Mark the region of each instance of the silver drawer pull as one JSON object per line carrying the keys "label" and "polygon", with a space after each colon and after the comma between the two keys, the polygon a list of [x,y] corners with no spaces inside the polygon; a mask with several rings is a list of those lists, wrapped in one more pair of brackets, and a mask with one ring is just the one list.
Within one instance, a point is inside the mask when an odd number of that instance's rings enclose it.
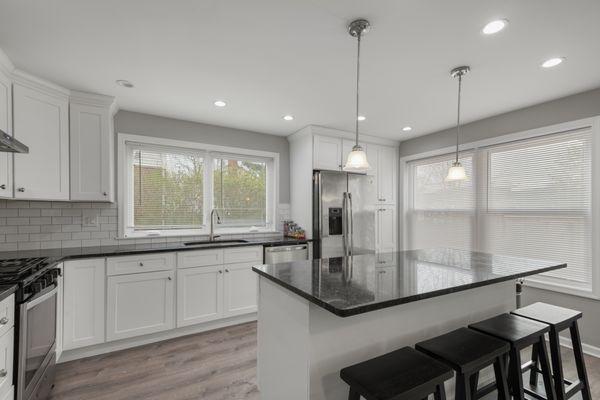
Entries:
{"label": "silver drawer pull", "polygon": [[10,320],[6,317],[2,317],[0,320],[0,325],[6,325],[9,321]]}
{"label": "silver drawer pull", "polygon": [[16,190],[19,192],[25,192],[25,188],[21,188],[23,187],[19,188]]}
{"label": "silver drawer pull", "polygon": [[144,266],[143,262],[139,262],[139,266],[142,267]]}
{"label": "silver drawer pull", "polygon": [[6,377],[8,373],[7,372],[5,369],[1,369],[3,370],[0,370],[0,377],[2,378]]}
{"label": "silver drawer pull", "polygon": [[5,188],[6,190],[6,185],[5,184],[1,184],[0,187],[0,189],[4,190]]}

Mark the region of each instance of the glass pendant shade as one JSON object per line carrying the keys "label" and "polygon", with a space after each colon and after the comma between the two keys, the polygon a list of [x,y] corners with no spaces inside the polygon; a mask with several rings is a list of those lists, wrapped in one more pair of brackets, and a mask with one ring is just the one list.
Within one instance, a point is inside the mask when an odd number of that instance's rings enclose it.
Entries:
{"label": "glass pendant shade", "polygon": [[346,163],[343,168],[344,171],[353,172],[365,172],[371,169],[371,168],[367,160],[367,156],[365,152],[360,145],[356,145],[349,154]]}
{"label": "glass pendant shade", "polygon": [[448,174],[446,178],[446,181],[455,181],[466,180],[467,178],[466,170],[465,169],[460,162],[457,161],[452,164],[448,171]]}

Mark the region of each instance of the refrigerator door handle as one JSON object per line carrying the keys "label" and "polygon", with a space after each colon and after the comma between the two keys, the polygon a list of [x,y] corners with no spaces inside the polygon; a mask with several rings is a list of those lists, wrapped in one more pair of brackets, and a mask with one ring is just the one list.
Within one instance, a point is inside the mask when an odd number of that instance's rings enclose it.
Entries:
{"label": "refrigerator door handle", "polygon": [[352,208],[352,193],[348,193],[348,215],[350,218],[350,230],[348,235],[350,240],[350,243],[348,255],[352,255],[353,252],[354,254],[354,214]]}
{"label": "refrigerator door handle", "polygon": [[347,192],[343,192],[342,211],[342,240],[344,257],[348,255],[348,245],[347,241],[348,235],[348,226],[347,222],[348,206],[348,201],[347,203],[348,196]]}

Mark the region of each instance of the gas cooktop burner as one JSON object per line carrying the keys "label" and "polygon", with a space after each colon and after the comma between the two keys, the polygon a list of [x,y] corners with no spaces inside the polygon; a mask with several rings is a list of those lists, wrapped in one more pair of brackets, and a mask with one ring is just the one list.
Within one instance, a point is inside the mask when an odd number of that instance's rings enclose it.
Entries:
{"label": "gas cooktop burner", "polygon": [[28,258],[8,259],[0,260],[0,283],[15,283],[20,282],[33,275],[48,265],[48,257],[36,257],[34,258]]}

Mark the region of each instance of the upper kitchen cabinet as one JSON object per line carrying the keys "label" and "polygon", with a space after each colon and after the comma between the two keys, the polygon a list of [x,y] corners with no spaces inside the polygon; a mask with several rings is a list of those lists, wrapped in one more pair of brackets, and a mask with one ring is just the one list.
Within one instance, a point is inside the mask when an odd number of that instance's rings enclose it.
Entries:
{"label": "upper kitchen cabinet", "polygon": [[14,154],[14,184],[15,190],[14,197],[20,199],[61,200],[69,200],[69,128],[68,124],[69,114],[69,92],[66,90],[23,73],[17,70],[13,75],[13,118],[14,137],[28,146],[29,154]]}
{"label": "upper kitchen cabinet", "polygon": [[342,161],[343,146],[341,138],[316,135],[315,134],[313,144],[313,168],[317,170],[329,170],[340,171],[342,168],[341,159]]}
{"label": "upper kitchen cabinet", "polygon": [[113,118],[116,111],[114,97],[72,91],[70,101],[70,180],[71,200],[78,201],[99,201],[114,202],[114,139]]}
{"label": "upper kitchen cabinet", "polygon": [[[12,83],[10,77],[0,67],[0,130],[12,136]],[[13,157],[12,153],[0,152],[0,197],[5,198],[13,198]]]}
{"label": "upper kitchen cabinet", "polygon": [[394,147],[374,145],[370,145],[367,152],[371,165],[376,166],[377,188],[377,201],[381,204],[396,204],[397,190],[397,149]]}

